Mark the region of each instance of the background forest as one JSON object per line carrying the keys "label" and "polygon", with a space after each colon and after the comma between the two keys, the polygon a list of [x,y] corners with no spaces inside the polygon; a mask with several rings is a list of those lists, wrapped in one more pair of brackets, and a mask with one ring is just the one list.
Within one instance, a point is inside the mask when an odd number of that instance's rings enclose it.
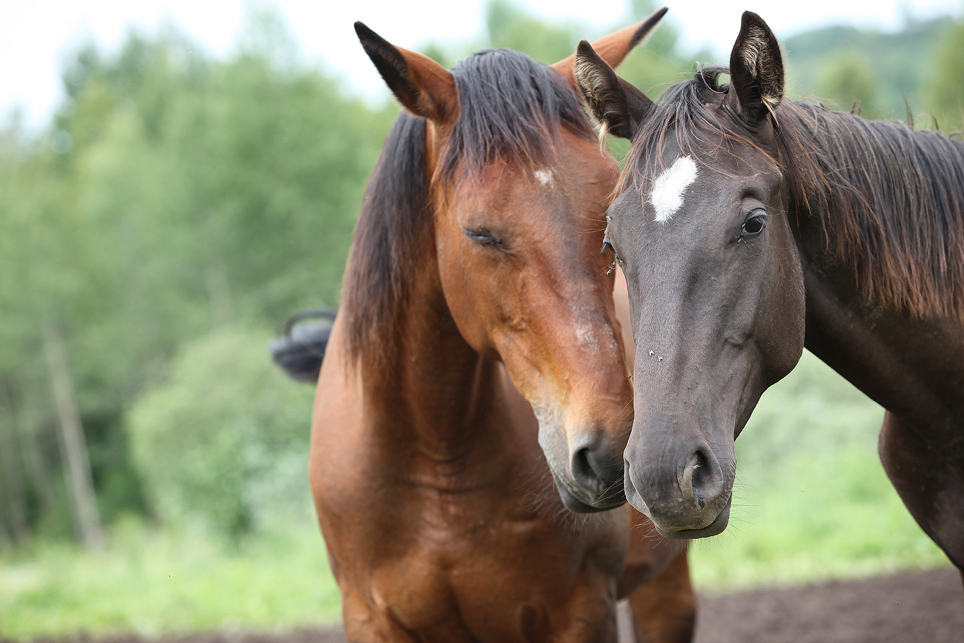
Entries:
{"label": "background forest", "polygon": [[[304,65],[288,32],[275,14],[252,12],[230,59],[210,58],[174,29],[155,34],[132,33],[116,54],[85,46],[72,54],[63,79],[67,97],[43,132],[27,133],[13,114],[0,132],[0,638],[121,629],[151,632],[246,625],[289,625],[338,618],[338,601],[308,498],[306,463],[312,388],[288,381],[271,363],[265,346],[293,310],[337,303],[342,273],[364,185],[398,109],[394,103],[372,105],[344,90],[324,68]],[[943,564],[943,557],[918,530],[886,483],[874,449],[881,410],[808,356],[794,374],[765,396],[738,446],[741,470],[734,524],[722,537],[694,546],[693,572],[700,585],[719,587],[871,573],[900,567]],[[910,23],[898,34],[833,27],[785,39],[792,96],[814,97],[874,117],[903,119],[911,112],[917,127],[957,130],[963,121],[964,25],[943,19]],[[503,0],[488,5],[486,39],[454,50],[426,42],[421,50],[448,65],[472,50],[490,46],[517,48],[546,63],[568,56],[585,33],[579,27],[525,14]],[[620,74],[652,93],[692,72],[694,60],[713,62],[707,53],[680,50],[671,20],[621,67]],[[651,13],[652,2],[636,0],[614,29]]]}

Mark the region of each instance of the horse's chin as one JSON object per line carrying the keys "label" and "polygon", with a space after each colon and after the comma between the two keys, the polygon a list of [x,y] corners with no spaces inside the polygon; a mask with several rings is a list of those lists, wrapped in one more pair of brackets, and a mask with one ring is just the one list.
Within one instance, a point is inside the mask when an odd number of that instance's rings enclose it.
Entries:
{"label": "horse's chin", "polygon": [[565,507],[569,510],[575,513],[594,513],[606,511],[622,506],[626,501],[625,495],[622,491],[607,493],[605,497],[598,499],[594,502],[590,502],[578,497],[568,489],[566,485],[560,483],[559,479],[553,472],[553,477],[561,499]]}
{"label": "horse's chin", "polygon": [[606,508],[595,507],[576,498],[563,488],[559,488],[559,492],[564,506],[570,511],[583,514],[590,513],[595,513],[607,510]]}
{"label": "horse's chin", "polygon": [[659,534],[669,539],[686,540],[690,540],[715,536],[723,532],[727,528],[730,511],[730,502],[724,508],[710,524],[703,528],[695,529],[663,530],[659,525],[653,522]]}
{"label": "horse's chin", "polygon": [[728,500],[723,508],[710,523],[703,527],[697,528],[667,528],[654,519],[646,506],[640,502],[641,508],[634,500],[638,500],[638,495],[634,498],[631,493],[629,500],[634,507],[649,518],[660,535],[668,539],[681,540],[691,540],[715,536],[723,532],[728,525],[732,500]]}

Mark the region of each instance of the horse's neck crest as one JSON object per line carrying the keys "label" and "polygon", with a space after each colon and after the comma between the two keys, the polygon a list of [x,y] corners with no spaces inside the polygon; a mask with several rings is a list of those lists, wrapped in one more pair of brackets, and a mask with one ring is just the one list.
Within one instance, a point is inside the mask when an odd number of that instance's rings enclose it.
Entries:
{"label": "horse's neck crest", "polygon": [[689,156],[684,156],[677,159],[671,167],[666,170],[654,181],[649,200],[655,211],[654,221],[661,223],[669,221],[682,205],[685,192],[697,177],[697,166],[694,160]]}

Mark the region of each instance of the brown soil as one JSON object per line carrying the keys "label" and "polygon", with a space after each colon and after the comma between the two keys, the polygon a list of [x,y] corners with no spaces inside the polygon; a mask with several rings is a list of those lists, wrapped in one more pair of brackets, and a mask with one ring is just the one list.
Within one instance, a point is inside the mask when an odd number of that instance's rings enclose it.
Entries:
{"label": "brown soil", "polygon": [[[700,594],[699,621],[695,643],[964,643],[964,591],[959,573],[951,568],[925,572],[909,572],[857,581],[823,583],[796,587],[772,588],[720,595]],[[162,639],[161,643],[345,643],[340,629],[310,628],[284,632],[220,632]],[[142,638],[118,636],[97,640],[81,635],[57,643],[148,643]]]}

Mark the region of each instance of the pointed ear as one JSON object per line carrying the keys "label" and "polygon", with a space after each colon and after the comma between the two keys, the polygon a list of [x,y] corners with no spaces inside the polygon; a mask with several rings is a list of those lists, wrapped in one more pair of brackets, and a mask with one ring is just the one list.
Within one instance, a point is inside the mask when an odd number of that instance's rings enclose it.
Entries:
{"label": "pointed ear", "polygon": [[598,55],[587,41],[583,40],[579,43],[576,54],[575,75],[579,89],[593,118],[601,124],[603,131],[624,138],[631,139],[650,111],[654,104],[644,93],[628,82],[618,77],[613,69]]}
{"label": "pointed ear", "polygon": [[438,123],[452,122],[458,115],[458,97],[454,78],[444,67],[426,56],[394,46],[360,22],[355,22],[355,31],[363,47],[389,88],[402,105],[412,113]]}
{"label": "pointed ear", "polygon": [[731,88],[733,89],[730,100],[735,103],[734,107],[748,123],[755,124],[776,108],[783,96],[785,78],[781,52],[776,38],[768,26],[757,14],[748,11],[743,13],[741,30],[731,53],[730,64]]}
{"label": "pointed ear", "polygon": [[[668,10],[664,7],[655,12],[642,22],[605,36],[593,42],[592,47],[601,59],[607,63],[611,68],[616,68],[625,58],[628,53],[649,36]],[[575,53],[552,66],[566,78],[573,88],[578,88],[575,76]]]}

